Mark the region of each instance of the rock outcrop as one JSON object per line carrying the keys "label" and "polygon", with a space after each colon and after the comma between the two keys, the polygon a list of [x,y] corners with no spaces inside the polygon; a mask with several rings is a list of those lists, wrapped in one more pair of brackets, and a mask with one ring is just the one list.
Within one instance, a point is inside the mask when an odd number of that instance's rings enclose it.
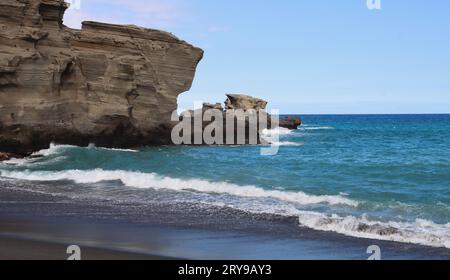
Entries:
{"label": "rock outcrop", "polygon": [[183,129],[178,130],[174,133],[178,137],[188,133],[184,139],[183,144],[205,145],[211,143],[205,142],[202,138],[206,132],[211,133],[216,139],[215,144],[225,145],[258,144],[267,144],[267,140],[262,137],[263,131],[268,128],[273,129],[280,127],[287,128],[293,130],[298,128],[301,124],[301,119],[298,117],[285,117],[274,119],[275,117],[267,113],[266,109],[268,102],[261,99],[246,95],[227,94],[228,99],[225,102],[225,107],[220,103],[213,104],[209,103],[204,103],[201,109],[185,111],[180,116],[180,124]]}
{"label": "rock outcrop", "polygon": [[290,116],[290,117],[279,118],[279,127],[281,127],[293,130],[298,129],[298,128],[302,123],[302,121],[300,117],[294,117]]}
{"label": "rock outcrop", "polygon": [[4,153],[0,152],[0,161],[5,161],[15,157],[14,155],[8,153]]}
{"label": "rock outcrop", "polygon": [[[220,103],[204,103],[201,109],[193,110],[189,110],[181,113],[179,125],[181,125],[180,129],[176,129],[175,136],[183,136],[183,144],[204,145],[218,144],[219,145],[240,145],[249,144],[253,145],[265,142],[260,137],[261,131],[268,126],[261,127],[258,121],[260,116],[266,119],[268,116],[264,109],[268,103],[266,101],[246,95],[237,95],[229,94],[226,102],[225,100],[225,107]],[[215,139],[214,143],[210,143],[203,137],[206,131],[208,135],[212,135]]]}
{"label": "rock outcrop", "polygon": [[[225,102],[225,110],[241,109],[245,111],[248,110],[256,110],[254,111],[266,110],[268,103],[267,101],[261,99],[246,95],[238,94],[227,94],[228,99]],[[298,128],[302,124],[301,117],[289,117],[283,117],[279,118],[279,127],[287,128],[293,130]],[[268,114],[269,121],[271,120],[271,116]]]}
{"label": "rock outcrop", "polygon": [[47,147],[52,142],[85,146],[91,143],[107,147],[131,147],[145,145],[170,144],[171,114],[177,107],[177,96],[190,89],[197,65],[203,56],[203,51],[165,32],[128,25],[118,25],[93,22],[83,22],[81,30],[71,29],[63,25],[63,15],[68,6],[63,0],[0,0],[0,151],[24,154]]}
{"label": "rock outcrop", "polygon": [[246,95],[236,94],[227,94],[228,99],[225,102],[225,107],[228,111],[228,109],[232,109],[236,110],[240,109],[244,110],[248,110],[252,109],[257,111],[264,110],[266,109],[268,102],[264,100],[250,96]]}

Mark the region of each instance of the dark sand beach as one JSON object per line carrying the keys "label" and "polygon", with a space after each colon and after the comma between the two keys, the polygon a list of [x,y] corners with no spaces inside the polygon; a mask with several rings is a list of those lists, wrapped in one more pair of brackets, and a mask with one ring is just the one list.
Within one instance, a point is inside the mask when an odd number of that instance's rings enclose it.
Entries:
{"label": "dark sand beach", "polygon": [[[22,238],[6,237],[0,237],[0,260],[63,260],[68,258],[68,255],[65,253],[67,248],[66,244],[60,244],[42,241],[31,240]],[[126,252],[122,252],[117,250],[112,250],[90,247],[83,247],[82,256],[82,260],[162,260],[169,259],[156,256]]]}
{"label": "dark sand beach", "polygon": [[450,259],[450,250],[416,245],[348,237],[332,233],[315,231],[299,227],[294,218],[271,215],[255,215],[225,208],[211,208],[201,210],[195,205],[174,205],[162,203],[158,205],[131,205],[115,202],[69,198],[16,189],[10,182],[2,180],[0,190],[0,259],[51,259],[62,260],[67,259],[66,248],[70,245],[77,245],[81,247],[82,259],[164,259],[168,258],[187,259],[279,259],[283,260],[296,259],[348,259],[363,260],[367,258],[366,248],[371,245],[381,246],[383,259]]}
{"label": "dark sand beach", "polygon": [[406,5],[398,0],[382,9],[381,1],[301,1],[267,2],[262,4],[202,1],[97,1],[31,0],[0,0],[0,259],[69,259],[68,247],[80,248],[82,260],[137,259],[228,260],[368,260],[379,251],[383,260],[450,260],[450,77],[448,3]]}

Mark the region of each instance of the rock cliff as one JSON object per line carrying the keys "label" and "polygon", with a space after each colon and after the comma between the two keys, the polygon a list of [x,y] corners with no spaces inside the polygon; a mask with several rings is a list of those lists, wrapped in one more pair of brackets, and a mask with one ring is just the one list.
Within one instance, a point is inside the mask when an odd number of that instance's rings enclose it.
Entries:
{"label": "rock cliff", "polygon": [[48,146],[50,142],[84,145],[91,143],[107,147],[131,147],[143,145],[170,144],[171,114],[177,107],[177,96],[190,89],[197,65],[203,56],[203,51],[165,32],[128,25],[118,25],[93,22],[83,22],[81,30],[71,29],[63,25],[63,15],[68,6],[63,0],[0,0],[0,151],[24,155]]}

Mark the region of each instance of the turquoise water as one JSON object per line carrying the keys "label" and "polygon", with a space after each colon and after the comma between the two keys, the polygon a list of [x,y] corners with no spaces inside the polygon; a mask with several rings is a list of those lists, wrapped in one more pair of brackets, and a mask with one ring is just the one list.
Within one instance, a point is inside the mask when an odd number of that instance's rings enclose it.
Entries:
{"label": "turquoise water", "polygon": [[[280,130],[279,153],[273,156],[261,156],[260,146],[198,147],[169,147],[147,148],[138,151],[102,149],[93,146],[86,148],[53,145],[50,149],[39,152],[43,158],[8,161],[0,165],[0,176],[17,180],[41,181],[35,191],[81,197],[95,197],[139,203],[156,200],[167,203],[190,202],[206,205],[231,207],[251,212],[285,215],[299,217],[299,226],[324,231],[331,231],[351,236],[404,242],[450,248],[450,115],[381,115],[377,116],[303,116],[304,125],[295,131]],[[44,184],[53,181],[67,181],[77,184],[57,188],[52,184]]]}

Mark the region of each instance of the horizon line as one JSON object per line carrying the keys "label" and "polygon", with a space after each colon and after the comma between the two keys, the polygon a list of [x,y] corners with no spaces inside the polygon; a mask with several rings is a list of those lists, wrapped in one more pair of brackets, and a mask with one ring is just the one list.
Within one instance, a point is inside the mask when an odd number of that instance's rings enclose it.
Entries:
{"label": "horizon line", "polygon": [[359,116],[370,115],[376,116],[385,115],[450,115],[450,111],[449,113],[309,113],[305,114],[297,113],[288,113],[278,114],[282,116],[285,115],[299,115],[308,116],[327,115],[340,115],[344,116],[353,115],[361,115]]}

